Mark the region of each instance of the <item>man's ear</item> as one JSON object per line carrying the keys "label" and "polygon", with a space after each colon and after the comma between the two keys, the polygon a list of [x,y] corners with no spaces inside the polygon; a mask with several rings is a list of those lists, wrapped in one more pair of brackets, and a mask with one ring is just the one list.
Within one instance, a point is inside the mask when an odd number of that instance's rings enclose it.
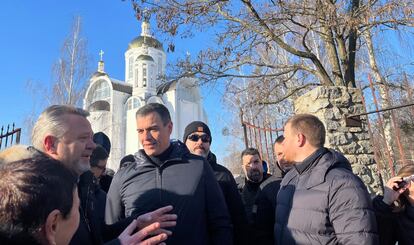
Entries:
{"label": "man's ear", "polygon": [[49,135],[47,135],[44,139],[43,143],[45,152],[46,153],[53,155],[51,154],[57,154],[57,138],[53,136]]}
{"label": "man's ear", "polygon": [[305,145],[306,141],[306,136],[304,134],[300,133],[298,133],[297,136],[298,141],[297,142],[299,147],[301,147]]}
{"label": "man's ear", "polygon": [[174,122],[170,121],[167,126],[168,126],[169,133],[171,134],[172,133],[173,123]]}
{"label": "man's ear", "polygon": [[56,244],[56,234],[59,227],[59,221],[61,214],[62,213],[58,210],[56,209],[49,213],[49,214],[44,225],[44,233],[45,237],[49,244]]}

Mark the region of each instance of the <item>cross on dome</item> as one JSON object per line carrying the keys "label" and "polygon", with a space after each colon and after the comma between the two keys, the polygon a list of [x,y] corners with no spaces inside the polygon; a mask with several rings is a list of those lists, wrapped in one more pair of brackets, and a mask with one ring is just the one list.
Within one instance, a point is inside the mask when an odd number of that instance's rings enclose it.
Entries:
{"label": "cross on dome", "polygon": [[103,61],[103,54],[104,54],[103,50],[100,50],[99,54],[100,56],[100,61]]}

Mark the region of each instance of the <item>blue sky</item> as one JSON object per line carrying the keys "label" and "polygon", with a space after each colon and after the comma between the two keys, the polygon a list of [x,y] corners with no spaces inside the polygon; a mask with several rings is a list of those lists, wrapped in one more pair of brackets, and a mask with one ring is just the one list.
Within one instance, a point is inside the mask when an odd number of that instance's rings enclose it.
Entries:
{"label": "blue sky", "polygon": [[[58,59],[60,48],[65,38],[69,33],[74,16],[81,16],[83,24],[82,34],[88,41],[88,51],[92,56],[91,68],[93,72],[96,68],[100,50],[104,50],[105,71],[112,77],[122,80],[124,79],[124,53],[129,42],[140,34],[140,23],[135,18],[130,2],[118,0],[109,1],[105,0],[81,0],[59,1],[48,0],[36,1],[23,0],[19,1],[3,0],[0,3],[0,82],[1,88],[0,105],[0,126],[15,122],[18,127],[23,127],[25,116],[35,110],[40,111],[45,108],[37,108],[37,104],[34,104],[26,85],[29,80],[46,84],[50,83],[52,65]],[[229,119],[222,106],[216,103],[221,100],[217,89],[210,88],[203,88],[202,93],[210,124],[221,125],[217,127],[211,127],[214,140],[213,150],[223,156],[225,148],[222,144],[227,141],[221,133],[225,121]],[[178,57],[183,57],[188,50],[193,55],[207,43],[201,34],[194,40],[179,40],[176,44],[175,53],[167,53],[167,61],[172,62]],[[161,34],[156,32],[155,34],[159,40],[163,41]],[[153,25],[151,30],[156,31]]]}

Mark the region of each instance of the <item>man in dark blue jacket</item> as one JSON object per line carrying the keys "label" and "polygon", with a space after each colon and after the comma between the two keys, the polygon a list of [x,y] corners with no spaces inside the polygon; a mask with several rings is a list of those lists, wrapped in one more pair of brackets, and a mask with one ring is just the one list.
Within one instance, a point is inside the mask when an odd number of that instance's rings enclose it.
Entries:
{"label": "man in dark blue jacket", "polygon": [[180,142],[170,142],[170,137],[173,125],[167,108],[161,104],[151,103],[140,108],[136,114],[137,128],[139,141],[143,148],[135,154],[135,162],[131,162],[117,172],[108,193],[106,208],[106,222],[110,224],[132,215],[138,215],[169,204],[174,207],[173,213],[178,214],[177,225],[170,230],[174,233],[165,242],[170,245],[201,244],[232,244],[232,227],[228,211],[222,193],[209,164],[204,158],[191,154],[185,145]]}
{"label": "man in dark blue jacket", "polygon": [[281,183],[277,199],[275,222],[275,244],[362,244],[371,245],[378,244],[377,230],[375,216],[367,190],[361,179],[352,173],[351,165],[341,153],[323,147],[325,140],[325,128],[322,122],[315,116],[308,114],[298,114],[289,119],[284,128],[284,139],[282,143],[283,156],[287,163],[292,164],[293,168],[285,175]]}

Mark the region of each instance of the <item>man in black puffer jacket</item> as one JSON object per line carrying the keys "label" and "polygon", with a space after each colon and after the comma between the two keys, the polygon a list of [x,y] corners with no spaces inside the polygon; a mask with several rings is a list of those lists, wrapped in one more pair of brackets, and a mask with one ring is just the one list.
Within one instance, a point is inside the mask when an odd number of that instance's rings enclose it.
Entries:
{"label": "man in black puffer jacket", "polygon": [[223,193],[232,221],[234,233],[234,244],[240,245],[247,244],[247,219],[242,200],[237,188],[237,185],[231,172],[225,167],[217,163],[216,156],[210,150],[212,139],[211,133],[209,127],[204,123],[200,121],[194,121],[187,125],[184,132],[183,141],[191,153],[206,158],[213,170],[215,176]]}
{"label": "man in black puffer jacket", "polygon": [[136,114],[138,137],[143,149],[138,151],[135,155],[135,162],[129,163],[118,171],[114,177],[108,193],[105,218],[107,223],[111,224],[129,216],[139,215],[166,205],[172,205],[174,208],[173,212],[178,216],[176,227],[171,229],[172,234],[165,243],[170,245],[201,244],[218,244],[222,245],[233,244],[232,227],[228,211],[221,191],[210,165],[204,158],[191,154],[185,145],[180,142],[170,142],[170,137],[173,125],[167,108],[161,104],[151,103],[140,108]]}
{"label": "man in black puffer jacket", "polygon": [[282,144],[282,150],[286,161],[294,166],[283,178],[277,198],[275,233],[275,244],[362,244],[369,245],[378,243],[377,229],[374,212],[372,208],[370,198],[365,186],[359,178],[353,174],[350,164],[344,156],[338,152],[323,147],[325,139],[325,127],[317,117],[307,114],[298,114],[288,120],[284,129],[284,140]]}

